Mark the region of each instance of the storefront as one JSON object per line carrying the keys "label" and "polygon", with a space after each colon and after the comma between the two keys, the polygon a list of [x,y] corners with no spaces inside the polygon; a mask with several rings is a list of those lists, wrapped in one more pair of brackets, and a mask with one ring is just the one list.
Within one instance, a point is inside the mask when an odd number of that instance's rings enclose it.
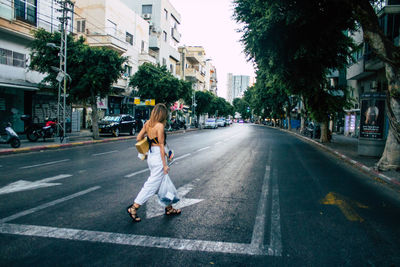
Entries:
{"label": "storefront", "polygon": [[4,127],[9,121],[12,125],[15,131],[20,133],[24,131],[24,124],[20,117],[26,113],[30,114],[32,109],[32,96],[38,89],[36,84],[34,84],[22,81],[11,81],[0,79],[0,127]]}

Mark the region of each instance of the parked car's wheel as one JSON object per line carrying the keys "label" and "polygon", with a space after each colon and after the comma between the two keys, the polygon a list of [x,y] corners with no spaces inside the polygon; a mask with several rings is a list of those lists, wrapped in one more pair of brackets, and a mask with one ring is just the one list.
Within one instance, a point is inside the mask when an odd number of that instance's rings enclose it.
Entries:
{"label": "parked car's wheel", "polygon": [[134,127],[133,126],[130,132],[130,135],[135,135],[136,131],[136,128]]}
{"label": "parked car's wheel", "polygon": [[114,137],[118,137],[120,135],[120,131],[119,128],[115,128],[113,131],[113,135]]}

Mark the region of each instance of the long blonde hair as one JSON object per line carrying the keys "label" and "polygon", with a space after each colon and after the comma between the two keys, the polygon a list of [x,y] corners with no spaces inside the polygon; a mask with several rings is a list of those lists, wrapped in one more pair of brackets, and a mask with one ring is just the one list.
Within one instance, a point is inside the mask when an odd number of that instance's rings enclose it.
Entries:
{"label": "long blonde hair", "polygon": [[168,114],[168,110],[166,106],[164,104],[160,103],[158,104],[156,104],[151,113],[151,115],[149,121],[149,127],[154,127],[157,122],[163,123],[165,126]]}

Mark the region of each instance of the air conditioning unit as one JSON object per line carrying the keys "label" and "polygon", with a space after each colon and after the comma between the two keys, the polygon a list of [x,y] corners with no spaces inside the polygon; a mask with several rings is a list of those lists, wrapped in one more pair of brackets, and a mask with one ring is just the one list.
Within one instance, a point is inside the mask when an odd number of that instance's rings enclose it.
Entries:
{"label": "air conditioning unit", "polygon": [[150,19],[151,19],[151,14],[143,14],[143,19],[147,20]]}

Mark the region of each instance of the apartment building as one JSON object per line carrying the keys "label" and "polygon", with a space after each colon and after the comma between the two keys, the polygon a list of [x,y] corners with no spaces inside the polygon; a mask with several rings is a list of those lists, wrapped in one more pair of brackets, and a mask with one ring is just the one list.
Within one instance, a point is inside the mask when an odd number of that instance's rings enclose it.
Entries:
{"label": "apartment building", "polygon": [[[351,37],[363,48],[354,52],[355,63],[348,67],[346,77],[348,86],[352,88],[351,96],[356,100],[353,108],[346,111],[344,133],[352,134],[359,137],[359,154],[371,156],[381,155],[384,147],[385,141],[388,131],[388,125],[385,108],[385,96],[388,90],[388,86],[384,64],[372,51],[368,44],[364,42],[363,33],[361,29],[354,33]],[[387,0],[377,12],[381,28],[385,34],[396,46],[400,46],[400,0]],[[379,111],[376,117],[380,119],[373,125],[367,125],[369,120],[365,117],[370,106]]]}
{"label": "apartment building", "polygon": [[60,7],[55,0],[37,0],[33,1],[25,0],[2,0],[0,3],[0,125],[10,121],[17,132],[22,132],[24,126],[19,117],[23,114],[31,114],[36,121],[41,122],[47,117],[56,117],[57,111],[57,95],[52,91],[44,89],[39,90],[38,83],[42,80],[44,76],[37,72],[28,69],[30,52],[29,48],[29,44],[33,39],[32,30],[39,28],[43,28],[51,32],[58,30],[59,20],[56,18],[61,16],[58,10]]}
{"label": "apartment building", "polygon": [[205,65],[205,83],[204,90],[209,91],[215,95],[217,96],[217,90],[218,92],[217,86],[218,82],[217,77],[216,67],[211,63],[211,59],[207,59],[204,61]]}
{"label": "apartment building", "polygon": [[181,23],[181,16],[171,4],[168,0],[137,0],[139,1],[121,0],[124,3],[137,13],[141,15],[149,24],[149,54],[155,58],[157,63],[166,67],[173,75],[177,76],[176,71],[177,65],[180,60],[180,55],[178,51],[178,48],[181,36],[179,32],[179,27]]}
{"label": "apartment building", "polygon": [[179,52],[181,55],[180,61],[177,66],[177,75],[182,79],[193,82],[193,89],[197,91],[202,91],[206,90],[206,72],[207,74],[206,68],[205,49],[201,46],[185,46],[183,47],[179,47]]}
{"label": "apartment building", "polygon": [[250,76],[244,75],[233,75],[232,73],[228,73],[227,76],[227,94],[228,102],[232,104],[234,99],[239,97],[243,97],[244,93],[250,85]]}
{"label": "apartment building", "polygon": [[137,71],[139,66],[145,62],[156,63],[156,59],[149,54],[149,23],[122,2],[118,0],[76,0],[75,5],[75,18],[74,27],[75,33],[79,36],[84,36],[88,45],[94,47],[105,47],[111,49],[128,58],[124,66],[125,72],[121,78],[113,86],[115,92],[120,92],[99,101],[104,104],[98,106],[102,110],[104,114],[113,114],[128,113],[133,115],[135,111],[134,99],[130,95],[133,89],[129,85],[129,77]]}

